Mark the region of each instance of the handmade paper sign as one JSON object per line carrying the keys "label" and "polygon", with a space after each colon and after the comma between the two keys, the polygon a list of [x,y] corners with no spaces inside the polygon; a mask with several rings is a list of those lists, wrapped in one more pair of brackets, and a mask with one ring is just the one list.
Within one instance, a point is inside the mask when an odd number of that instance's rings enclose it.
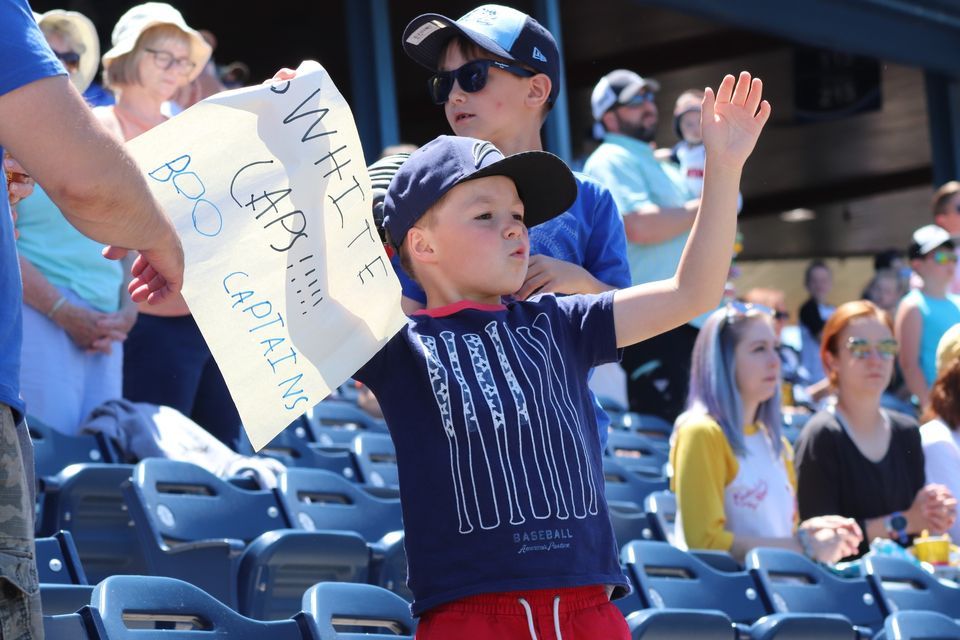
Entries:
{"label": "handmade paper sign", "polygon": [[322,66],[309,60],[299,66],[295,79],[222,93],[201,102],[176,117],[129,142],[129,148],[147,176],[147,182],[176,227],[183,244],[186,265],[183,294],[223,374],[252,445],[259,450],[292,421],[355,373],[405,322],[400,306],[401,289],[380,241],[371,215],[370,186],[359,137],[348,105]]}

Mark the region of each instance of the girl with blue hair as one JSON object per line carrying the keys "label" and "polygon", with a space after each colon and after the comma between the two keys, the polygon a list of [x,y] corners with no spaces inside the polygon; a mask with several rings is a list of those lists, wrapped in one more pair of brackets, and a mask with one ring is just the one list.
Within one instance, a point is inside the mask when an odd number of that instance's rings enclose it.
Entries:
{"label": "girl with blue hair", "polygon": [[832,515],[813,518],[798,525],[795,477],[792,446],[781,436],[780,365],[772,311],[764,307],[735,302],[713,312],[700,331],[692,355],[690,387],[686,411],[677,418],[669,457],[674,471],[671,486],[677,497],[677,538],[681,547],[726,550],[741,561],[747,551],[758,546],[794,549],[820,562],[834,562],[855,552],[863,534],[854,520]]}

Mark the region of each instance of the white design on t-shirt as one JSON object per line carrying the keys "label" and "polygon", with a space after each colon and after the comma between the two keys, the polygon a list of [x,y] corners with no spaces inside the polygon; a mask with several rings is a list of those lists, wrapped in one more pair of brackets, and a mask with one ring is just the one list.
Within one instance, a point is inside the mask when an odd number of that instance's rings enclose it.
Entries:
{"label": "white design on t-shirt", "polygon": [[[539,314],[530,325],[512,331],[504,324],[493,321],[485,326],[486,343],[482,334],[471,333],[461,334],[471,365],[462,367],[455,332],[441,331],[439,341],[429,336],[418,336],[427,365],[428,374],[447,437],[451,474],[461,535],[473,532],[475,522],[485,531],[505,524],[520,525],[530,517],[541,520],[550,517],[583,519],[600,511],[598,491],[584,438],[582,420],[567,386],[571,379],[546,314]],[[461,393],[464,427],[458,430],[453,423],[449,373]],[[481,390],[489,419],[477,418],[483,407],[476,404],[471,388]],[[501,397],[497,381],[505,381],[511,397]],[[511,400],[517,420],[506,420]],[[521,366],[513,367],[507,346]],[[526,384],[522,385],[517,375],[524,377]]]}
{"label": "white design on t-shirt", "polygon": [[473,526],[469,516],[463,484],[463,475],[460,463],[459,445],[452,420],[449,398],[449,385],[447,371],[437,355],[437,348],[435,339],[431,336],[418,336],[427,365],[428,373],[432,388],[441,416],[448,441],[450,457],[451,473],[453,483],[459,523],[459,533],[464,534],[473,532]]}
{"label": "white design on t-shirt", "polygon": [[[450,331],[443,331],[440,335],[447,350],[451,367],[461,391],[464,419],[467,435],[468,461],[474,493],[474,497],[481,529],[492,529],[500,526],[500,519],[497,501],[497,493],[492,470],[486,445],[477,415],[471,391],[465,379],[456,349],[455,334]],[[483,461],[490,486],[490,494],[493,499],[493,505],[481,504],[476,491],[476,483],[475,468],[478,462],[473,453],[475,436],[479,441],[479,445],[483,455]],[[489,512],[492,505],[492,521],[485,519],[485,511]],[[483,474],[483,466],[479,472]],[[487,513],[489,519],[491,514]]]}

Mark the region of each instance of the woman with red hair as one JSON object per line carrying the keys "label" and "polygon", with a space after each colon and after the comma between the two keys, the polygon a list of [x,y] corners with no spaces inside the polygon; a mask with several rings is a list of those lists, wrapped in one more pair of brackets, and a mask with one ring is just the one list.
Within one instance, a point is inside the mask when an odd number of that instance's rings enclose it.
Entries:
{"label": "woman with red hair", "polygon": [[890,317],[868,300],[842,304],[824,325],[821,342],[821,357],[825,371],[837,397],[837,404],[811,417],[797,443],[798,504],[801,520],[821,515],[836,514],[856,519],[865,535],[860,547],[861,554],[868,550],[870,539],[890,537],[905,546],[924,529],[938,534],[950,528],[956,519],[956,501],[945,485],[927,484],[919,429],[912,418],[881,408],[880,399],[890,380],[897,353],[897,346]]}

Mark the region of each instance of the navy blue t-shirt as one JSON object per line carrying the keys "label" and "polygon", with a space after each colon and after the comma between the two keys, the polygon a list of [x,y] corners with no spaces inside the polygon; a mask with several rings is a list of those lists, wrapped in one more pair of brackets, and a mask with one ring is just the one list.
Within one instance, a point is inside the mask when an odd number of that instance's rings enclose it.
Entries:
{"label": "navy blue t-shirt", "polygon": [[408,584],[414,594],[413,613],[417,615],[442,603],[481,593],[608,584],[627,590],[604,496],[604,481],[595,412],[586,382],[590,367],[617,360],[611,291],[600,295],[542,296],[538,300],[491,306],[463,303],[416,314],[355,376],[376,393],[396,447],[408,566]]}
{"label": "navy blue t-shirt", "polygon": [[[2,191],[0,198],[0,403],[11,406],[17,418],[23,414],[24,408],[19,392],[20,363],[22,334],[22,299],[21,280],[7,193],[5,174],[0,180]],[[32,82],[47,77],[65,74],[65,70],[50,49],[36,23],[28,4],[23,0],[0,0],[0,51],[2,58],[0,65],[0,95],[4,95]],[[0,158],[4,152],[0,146]]]}

